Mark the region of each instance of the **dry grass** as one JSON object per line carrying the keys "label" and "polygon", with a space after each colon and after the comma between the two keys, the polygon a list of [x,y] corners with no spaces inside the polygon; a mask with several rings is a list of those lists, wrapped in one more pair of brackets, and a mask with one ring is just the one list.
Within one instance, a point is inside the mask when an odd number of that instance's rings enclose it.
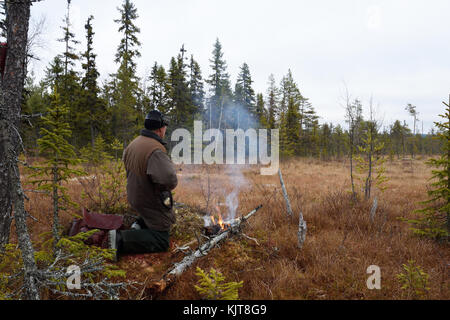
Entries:
{"label": "dry grass", "polygon": [[[418,202],[425,200],[430,170],[422,160],[388,162],[386,175],[390,178],[385,192],[377,195],[379,204],[374,222],[370,221],[369,214],[372,203],[363,201],[352,205],[349,195],[350,184],[347,164],[342,162],[324,162],[308,159],[298,159],[282,162],[283,175],[295,214],[292,219],[287,217],[279,183],[278,176],[260,176],[258,167],[244,168],[243,173],[248,183],[241,188],[238,213],[245,214],[260,204],[265,205],[249,222],[244,230],[245,234],[256,239],[258,243],[243,237],[234,237],[195,264],[208,271],[212,266],[222,272],[229,281],[244,281],[244,286],[239,291],[240,299],[402,299],[411,297],[402,290],[396,275],[403,271],[402,265],[413,259],[429,276],[429,290],[424,299],[450,299],[449,264],[450,252],[447,245],[414,237],[406,224],[397,218],[410,216],[413,210],[419,208]],[[119,263],[120,267],[126,269],[130,278],[145,281],[155,280],[175,261],[180,261],[183,255],[168,253],[127,257]],[[208,191],[206,168],[194,167],[183,167],[175,194],[175,200],[204,210]],[[40,232],[49,230],[51,207],[50,201],[40,194],[30,193],[27,208],[38,221],[30,221],[30,227],[34,240]],[[233,189],[233,182],[237,178],[222,168],[212,167],[208,169],[210,180],[210,198],[217,203],[223,202],[223,195]],[[198,299],[199,295],[193,287],[197,280],[194,267],[179,278],[177,282],[160,299]],[[369,290],[366,286],[366,268],[371,265],[378,265],[381,269],[381,290]],[[297,247],[298,214],[301,209],[309,230],[302,250]],[[85,200],[81,199],[81,186],[75,183],[70,188],[71,199],[83,205]],[[61,222],[67,224],[72,220],[70,213],[79,213],[74,209],[62,215]],[[185,242],[181,238],[172,240],[172,248]]]}

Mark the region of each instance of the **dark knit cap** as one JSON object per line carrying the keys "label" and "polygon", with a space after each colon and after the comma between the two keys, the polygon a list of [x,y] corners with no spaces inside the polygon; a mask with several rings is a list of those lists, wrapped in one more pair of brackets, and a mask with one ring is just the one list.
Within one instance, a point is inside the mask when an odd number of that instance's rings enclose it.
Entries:
{"label": "dark knit cap", "polygon": [[145,119],[145,128],[149,130],[156,130],[165,126],[168,126],[168,122],[164,115],[160,112],[156,110],[151,110],[147,115]]}

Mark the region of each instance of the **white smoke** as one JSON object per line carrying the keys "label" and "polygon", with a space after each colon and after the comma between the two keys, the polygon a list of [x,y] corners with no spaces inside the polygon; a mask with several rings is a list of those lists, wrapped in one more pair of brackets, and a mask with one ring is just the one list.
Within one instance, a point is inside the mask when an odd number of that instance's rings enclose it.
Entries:
{"label": "white smoke", "polygon": [[228,218],[231,220],[235,219],[236,213],[236,211],[239,205],[238,190],[234,189],[226,198],[226,204],[229,210],[228,214]]}
{"label": "white smoke", "polygon": [[242,189],[244,189],[247,184],[248,186],[248,181],[244,176],[242,172],[242,166],[238,165],[231,165],[227,167],[227,174],[229,178],[229,182],[231,183],[232,187],[232,191],[225,196],[225,203],[228,208],[228,213],[227,217],[230,221],[236,218],[237,210],[239,206],[239,195]]}
{"label": "white smoke", "polygon": [[209,215],[205,214],[203,217],[204,221],[204,226],[207,227],[211,226],[212,224],[212,223],[211,219]]}

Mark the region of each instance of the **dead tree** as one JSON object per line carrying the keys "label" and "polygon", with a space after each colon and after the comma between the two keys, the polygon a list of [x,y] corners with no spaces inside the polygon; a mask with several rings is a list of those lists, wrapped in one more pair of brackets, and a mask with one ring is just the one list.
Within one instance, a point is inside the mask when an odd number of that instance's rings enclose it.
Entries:
{"label": "dead tree", "polygon": [[[307,227],[306,222],[303,218],[303,214],[300,210],[299,217],[298,234],[297,232],[298,240],[298,248],[302,248],[304,242],[306,237]],[[286,203],[288,216],[292,217],[293,215],[292,209],[287,192],[284,182],[283,178],[282,177],[281,169],[280,167],[278,171],[283,194]]]}
{"label": "dead tree", "polygon": [[301,248],[303,247],[304,242],[306,238],[307,227],[306,222],[303,218],[303,216],[302,212],[299,213],[299,217],[298,236],[298,247]]}
{"label": "dead tree", "polygon": [[293,214],[292,209],[287,192],[282,175],[281,168],[279,168],[278,172],[282,189],[283,194],[286,204],[287,208],[287,212],[288,216],[292,217]]}
{"label": "dead tree", "polygon": [[373,203],[373,204],[371,208],[370,215],[370,219],[373,223],[375,216],[378,205],[378,202],[377,197],[375,197]]}
{"label": "dead tree", "polygon": [[14,214],[16,230],[24,266],[24,290],[23,299],[39,299],[39,293],[34,275],[36,270],[33,248],[26,224],[27,214],[24,207],[24,194],[21,183],[18,165],[18,157],[22,147],[22,143],[19,131],[22,95],[26,73],[26,53],[31,1],[9,1],[5,2],[8,49],[4,75],[2,79],[0,97],[0,231],[0,249],[9,241],[11,222]]}

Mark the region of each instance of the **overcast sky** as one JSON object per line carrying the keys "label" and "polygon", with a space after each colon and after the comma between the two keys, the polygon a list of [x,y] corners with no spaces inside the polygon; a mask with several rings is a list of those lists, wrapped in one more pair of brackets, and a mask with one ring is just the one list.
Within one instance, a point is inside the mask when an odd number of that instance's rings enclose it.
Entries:
{"label": "overcast sky", "polygon": [[[138,74],[143,77],[156,61],[167,68],[171,57],[177,55],[182,43],[200,64],[204,79],[211,73],[209,61],[216,37],[221,41],[233,87],[241,65],[245,62],[249,65],[256,92],[266,93],[268,77],[272,72],[278,84],[290,68],[303,95],[309,98],[323,122],[344,123],[343,100],[346,87],[353,98],[359,97],[366,107],[372,94],[375,107],[379,105],[378,115],[387,126],[397,119],[406,121],[412,129],[412,119],[404,109],[408,102],[416,105],[426,133],[444,110],[442,101],[447,100],[450,92],[450,0],[314,0],[226,0],[133,0],[139,15],[136,24],[141,30],[140,36],[142,57],[138,61]],[[81,41],[79,51],[85,49],[85,34],[84,25],[89,15],[93,15],[94,45],[98,57],[97,64],[103,80],[119,66],[114,64],[114,56],[121,37],[113,20],[119,18],[118,8],[123,0],[72,0],[71,17],[77,40]],[[63,45],[55,40],[62,37],[62,20],[66,12],[66,0],[46,0],[32,5],[32,24],[45,16],[45,27],[42,39],[43,47],[35,49],[42,61],[33,63],[32,67],[39,79],[48,64],[56,54],[63,52]]]}

